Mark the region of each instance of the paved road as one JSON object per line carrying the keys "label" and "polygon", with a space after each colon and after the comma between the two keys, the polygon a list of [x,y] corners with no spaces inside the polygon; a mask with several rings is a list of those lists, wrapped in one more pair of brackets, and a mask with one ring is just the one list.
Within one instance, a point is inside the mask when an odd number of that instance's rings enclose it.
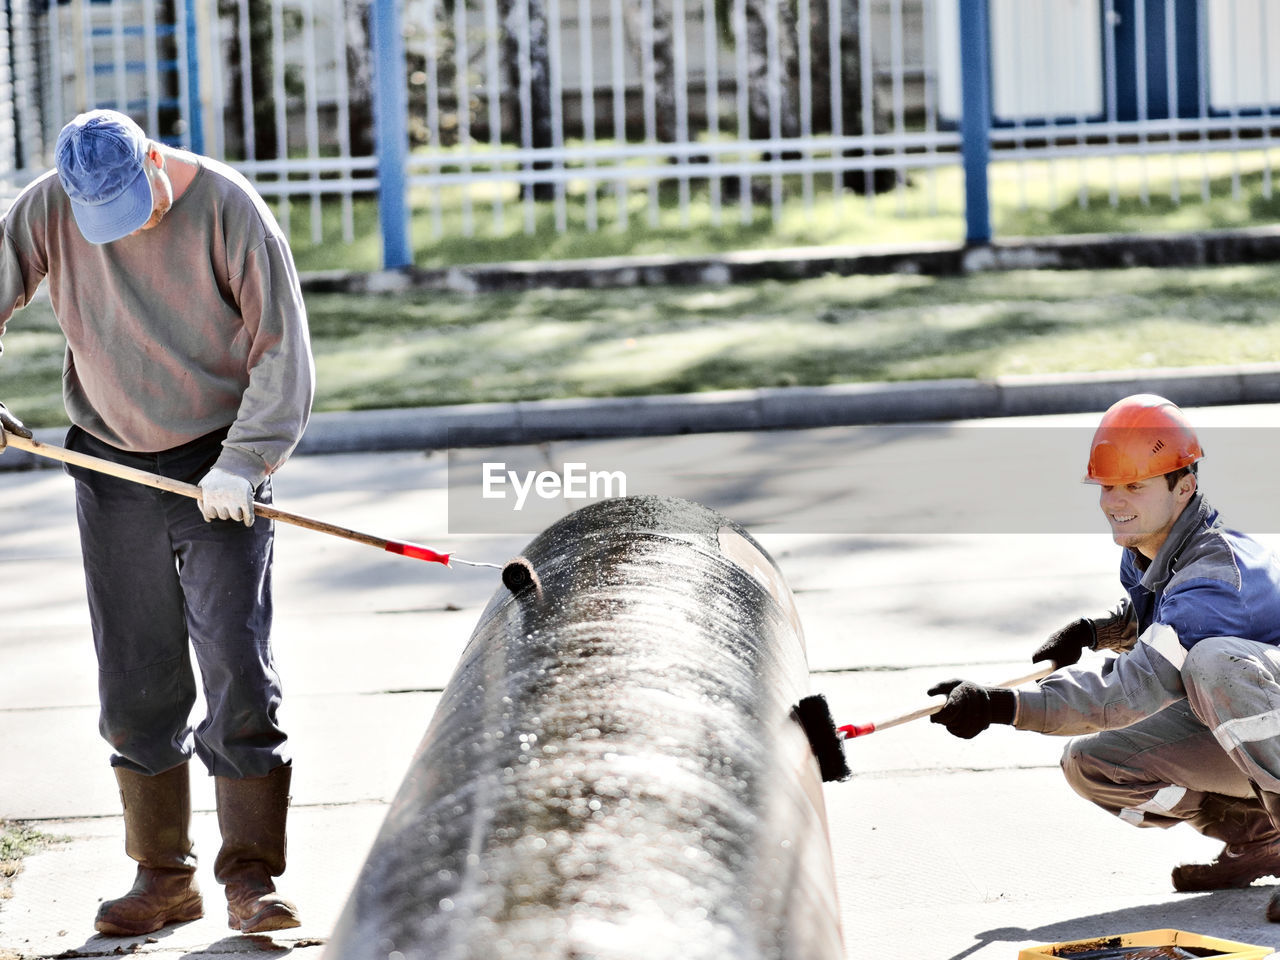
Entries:
{"label": "paved road", "polygon": [[[475,482],[485,462],[563,477],[567,462],[629,473],[633,490],[696,498],[746,524],[776,558],[795,592],[808,637],[813,689],[827,695],[840,722],[880,719],[921,704],[926,686],[953,675],[993,681],[1025,672],[1029,653],[1046,633],[1079,613],[1100,612],[1116,600],[1116,549],[1102,532],[1089,489],[1077,485],[1078,437],[1088,438],[1092,416],[992,422],[899,430],[860,427],[564,443],[474,451],[300,456],[277,478],[278,505],[353,528],[442,547],[474,560],[501,562],[518,552],[547,517],[577,504],[533,501],[517,518],[510,499],[483,501]],[[278,655],[286,684],[285,718],[296,751],[290,868],[281,888],[299,901],[306,924],[273,938],[229,937],[215,908],[207,918],[138,943],[94,936],[91,919],[99,899],[122,892],[131,877],[106,746],[96,737],[95,676],[87,633],[69,481],[57,471],[0,473],[0,818],[28,820],[62,841],[28,858],[0,907],[0,957],[104,956],[119,952],[193,958],[280,955],[316,959],[466,639],[497,582],[493,571],[423,564],[296,528],[280,527],[277,559]],[[1111,933],[1171,927],[1265,946],[1280,944],[1280,927],[1263,921],[1266,888],[1192,896],[1172,893],[1167,872],[1176,862],[1216,852],[1191,830],[1139,831],[1108,818],[1068,792],[1056,768],[1061,742],[1001,727],[967,744],[922,721],[848,744],[853,779],[825,787],[847,950],[850,959],[1007,960],[1025,946]],[[1224,431],[1204,470],[1206,488],[1223,510],[1265,517],[1272,472],[1240,469],[1241,446],[1275,421],[1275,407],[1193,410],[1198,425]],[[211,788],[197,782],[195,831],[209,903],[219,899],[210,866],[216,843]],[[1043,431],[1055,440],[1026,454],[1025,441]],[[1264,521],[1267,540],[1280,547],[1280,522]]]}

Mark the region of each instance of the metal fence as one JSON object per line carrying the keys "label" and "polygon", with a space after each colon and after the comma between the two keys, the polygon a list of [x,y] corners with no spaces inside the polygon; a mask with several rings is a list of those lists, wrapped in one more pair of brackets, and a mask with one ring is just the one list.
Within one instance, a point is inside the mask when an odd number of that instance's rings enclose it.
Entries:
{"label": "metal fence", "polygon": [[972,188],[998,164],[1017,204],[1095,203],[1099,176],[1110,204],[1135,191],[1144,202],[1160,191],[1177,203],[1207,196],[1223,156],[1236,192],[1246,171],[1260,170],[1268,197],[1280,87],[1280,0],[132,0],[35,0],[7,5],[0,81],[10,88],[12,110],[0,119],[0,175],[9,196],[48,166],[55,133],[70,115],[96,105],[126,110],[167,141],[232,162],[272,201],[285,228],[305,229],[312,242],[354,239],[356,206],[376,198],[389,265],[407,263],[407,217],[420,212],[434,236],[542,229],[591,231],[671,219],[683,226],[752,220],[761,205],[776,219],[793,206],[807,214],[841,196],[903,192],[909,180],[932,184],[939,171],[965,170],[969,239],[982,240],[985,194]]}
{"label": "metal fence", "polygon": [[[1224,155],[1234,197],[1241,195],[1242,154],[1257,154],[1248,161],[1261,171],[1263,196],[1271,197],[1275,118],[1280,110],[1280,69],[1271,62],[1280,51],[1280,5],[1273,0],[1107,0],[1096,3],[1024,3],[1019,0],[992,0],[992,160],[1010,162],[1047,161],[1050,186],[1074,189],[1082,206],[1089,202],[1086,160],[1107,159],[1104,187],[1112,205],[1130,188],[1144,204],[1158,190],[1180,203],[1186,193],[1208,200],[1211,181],[1224,165],[1209,162],[1212,154]],[[1129,184],[1122,181],[1120,157],[1131,158]]]}
{"label": "metal fence", "polygon": [[[542,24],[533,22],[537,5],[527,0],[476,0],[474,9],[455,3],[452,22],[441,24],[435,13],[443,5],[427,0],[413,26],[407,49],[424,63],[426,140],[437,149],[415,153],[409,160],[410,184],[429,189],[436,226],[446,190],[460,189],[465,210],[467,185],[477,182],[518,186],[525,229],[534,228],[534,203],[540,198],[553,203],[556,230],[567,229],[570,187],[581,200],[585,229],[595,230],[604,215],[621,227],[630,219],[630,193],[638,184],[648,222],[658,222],[661,183],[675,184],[678,216],[687,224],[693,184],[704,185],[712,224],[719,223],[729,204],[746,223],[756,202],[766,202],[778,217],[787,191],[798,191],[805,204],[813,204],[816,180],[827,177],[834,188],[875,189],[875,170],[904,169],[910,154],[914,165],[956,161],[957,134],[938,128],[932,72],[918,54],[910,60],[902,25],[905,0],[856,5],[833,0],[800,3],[699,0],[632,0],[546,0]],[[909,104],[904,93],[909,73],[923,86],[924,98]],[[502,96],[509,89],[514,109],[504,135]],[[880,77],[869,46],[878,35],[882,43]],[[502,192],[491,190],[493,216],[503,216]],[[545,77],[535,65],[539,40],[545,43]],[[892,97],[891,106],[877,102],[877,86]],[[486,129],[483,140],[472,131],[478,119]],[[443,117],[456,117],[454,130],[443,129]]]}

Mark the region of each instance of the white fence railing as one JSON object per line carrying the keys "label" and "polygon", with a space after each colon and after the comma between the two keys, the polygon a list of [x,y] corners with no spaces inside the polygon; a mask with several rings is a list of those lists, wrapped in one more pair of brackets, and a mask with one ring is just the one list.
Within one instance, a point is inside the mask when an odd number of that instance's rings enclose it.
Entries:
{"label": "white fence railing", "polygon": [[[0,119],[0,175],[10,195],[48,166],[55,132],[75,112],[98,105],[125,109],[162,138],[234,163],[273,201],[287,229],[297,214],[312,242],[354,239],[356,208],[379,191],[374,77],[390,69],[400,78],[407,109],[378,117],[408,144],[403,203],[423,215],[433,236],[539,229],[544,215],[555,231],[618,229],[667,217],[684,226],[751,221],[761,205],[776,219],[793,206],[806,213],[850,190],[871,197],[962,163],[961,18],[958,0],[403,0],[39,0],[11,5],[3,20],[9,55],[0,66],[14,108]],[[1135,157],[1138,178],[1103,177],[1111,204],[1135,186],[1143,200],[1163,190],[1176,202],[1209,195],[1211,154],[1249,155],[1269,194],[1280,102],[1280,0],[989,0],[990,160],[1014,165],[1019,204],[1038,202],[1024,186],[1033,175],[1088,205],[1098,185],[1089,158]],[[395,16],[403,62],[389,62],[369,25],[373,6]]]}

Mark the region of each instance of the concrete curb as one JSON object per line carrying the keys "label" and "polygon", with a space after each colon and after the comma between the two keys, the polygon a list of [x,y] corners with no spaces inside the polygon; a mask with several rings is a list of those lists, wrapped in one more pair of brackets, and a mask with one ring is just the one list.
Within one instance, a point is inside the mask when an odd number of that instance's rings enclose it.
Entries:
{"label": "concrete curb", "polygon": [[815,387],[776,387],[691,394],[484,404],[316,415],[299,449],[301,454],[512,445],[566,440],[779,429],[800,429],[874,423],[905,423],[1100,411],[1121,397],[1140,392],[1155,392],[1187,407],[1280,401],[1280,362],[1240,367],[1193,367],[1054,376],[851,384]]}
{"label": "concrete curb", "polygon": [[1178,267],[1273,262],[1280,260],[1280,226],[1194,232],[1190,233],[1100,234],[1028,238],[1003,238],[978,247],[949,243],[861,246],[830,246],[742,251],[694,258],[662,255],[596,258],[565,261],[524,261],[368,272],[337,271],[308,273],[301,279],[305,293],[401,294],[413,291],[448,291],[468,293],[513,292],[538,288],[589,289],[689,284],[724,285],[764,280],[794,280],[830,275],[909,273],[943,276],[985,271],[1023,269],[1098,269],[1136,267]]}
{"label": "concrete curb", "polygon": [[[582,398],[315,414],[297,451],[303,455],[513,445],[569,440],[778,429],[801,429],[862,424],[906,423],[1101,411],[1121,397],[1140,392],[1158,393],[1186,407],[1280,402],[1280,362],[1232,367],[1193,367],[1058,375],[853,384],[816,387],[783,387],[627,398]],[[55,463],[14,449],[0,458],[0,470],[34,469]],[[38,440],[61,445],[63,429],[36,430]]]}

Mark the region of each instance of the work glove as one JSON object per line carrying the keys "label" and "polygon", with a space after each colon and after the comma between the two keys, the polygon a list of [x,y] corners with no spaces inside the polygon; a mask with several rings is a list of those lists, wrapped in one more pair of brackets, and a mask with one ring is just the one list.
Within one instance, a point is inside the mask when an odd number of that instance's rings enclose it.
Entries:
{"label": "work glove", "polygon": [[1131,646],[1136,637],[1136,624],[1133,619],[1131,606],[1127,598],[1104,618],[1079,618],[1056,631],[1036,650],[1031,659],[1033,663],[1048,660],[1061,667],[1078,663],[1084,649],[1101,650],[1121,650]]}
{"label": "work glove", "polygon": [[3,403],[0,403],[0,437],[0,454],[7,446],[5,434],[10,433],[28,439],[32,439],[32,432],[17,418],[10,413]]}
{"label": "work glove", "polygon": [[253,489],[248,480],[215,466],[204,477],[198,484],[201,490],[201,508],[205,521],[219,520],[238,520],[251,527],[254,522]]}
{"label": "work glove", "polygon": [[930,716],[930,722],[944,725],[950,734],[963,739],[972,739],[985,730],[993,723],[1012,724],[1016,710],[1016,697],[1011,689],[982,686],[968,681],[950,680],[935,685],[926,692],[931,695],[944,695],[949,698],[939,711]]}
{"label": "work glove", "polygon": [[1053,633],[1032,655],[1032,662],[1052,661],[1058,668],[1078,663],[1085,648],[1094,649],[1096,634],[1093,620],[1082,617],[1066,625]]}

